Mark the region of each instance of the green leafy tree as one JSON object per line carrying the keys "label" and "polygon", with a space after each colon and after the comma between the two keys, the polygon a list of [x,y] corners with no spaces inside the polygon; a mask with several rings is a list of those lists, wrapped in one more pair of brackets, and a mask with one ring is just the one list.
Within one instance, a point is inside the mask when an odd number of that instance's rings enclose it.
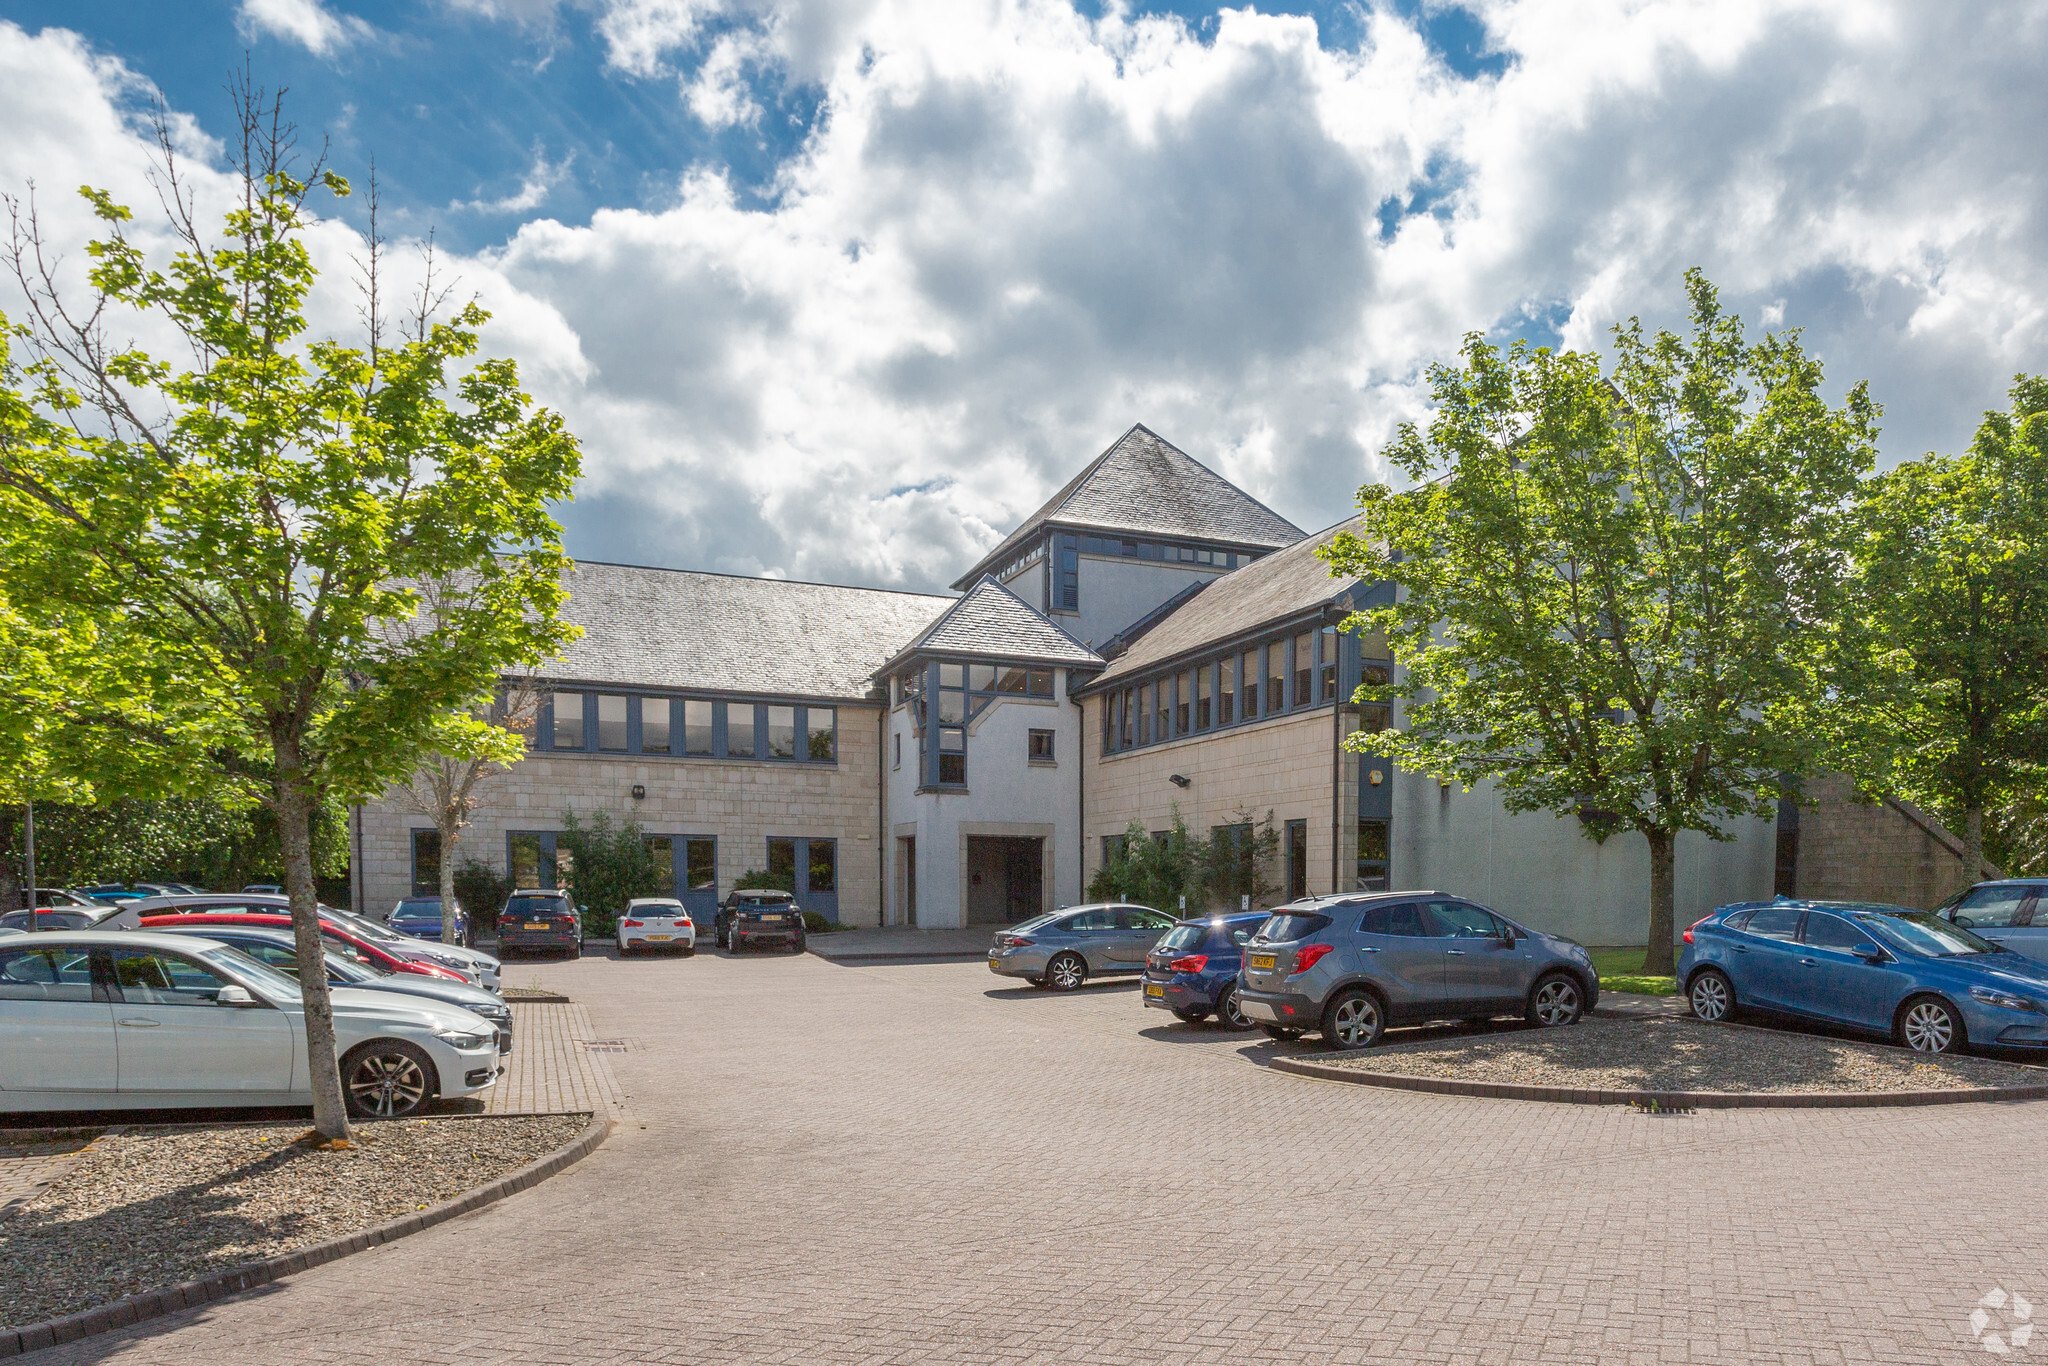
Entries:
{"label": "green leafy tree", "polygon": [[1179,914],[1185,896],[1187,913],[1235,909],[1241,896],[1250,895],[1256,907],[1270,902],[1277,888],[1268,875],[1277,857],[1279,835],[1270,810],[1260,822],[1248,810],[1238,809],[1231,824],[1219,827],[1206,839],[1191,833],[1177,804],[1173,807],[1169,829],[1156,838],[1135,820],[1103,866],[1092,876],[1086,893],[1091,899],[1125,901]]}
{"label": "green leafy tree", "polygon": [[[9,597],[67,606],[85,623],[116,623],[130,661],[163,676],[125,715],[51,696],[60,724],[147,738],[207,782],[263,804],[277,821],[300,961],[316,1129],[331,1142],[349,1138],[317,923],[312,819],[325,801],[366,799],[408,773],[443,715],[483,704],[502,674],[546,660],[563,642],[560,534],[547,505],[572,493],[578,448],[555,415],[532,406],[510,361],[476,355],[484,313],[472,303],[442,318],[430,293],[394,329],[373,213],[360,282],[364,333],[357,343],[311,334],[307,313],[318,275],[307,243],[313,193],[348,194],[348,183],[317,160],[305,166],[279,102],[244,83],[236,89],[238,198],[217,232],[205,229],[162,127],[160,189],[175,250],[159,261],[128,235],[131,212],[100,190],[83,191],[101,223],[84,299],[61,289],[32,208],[14,213],[11,261],[27,305],[13,336],[30,357],[10,403],[62,431],[0,446],[0,485],[11,509],[34,509],[37,537],[9,536]],[[463,609],[423,631],[393,634],[419,607],[416,584],[462,577],[469,585]],[[128,339],[129,330],[175,337],[175,351],[159,355]]]}
{"label": "green leafy tree", "polygon": [[558,851],[567,851],[569,859],[559,860],[560,876],[590,917],[585,929],[603,935],[611,934],[630,899],[655,895],[670,890],[662,885],[661,871],[639,823],[630,819],[618,820],[601,808],[585,820],[572,810],[565,811],[557,841]]}
{"label": "green leafy tree", "polygon": [[1862,503],[1854,560],[1865,656],[1848,734],[1858,755],[1851,765],[1870,787],[1904,794],[1961,826],[1972,878],[1995,875],[1986,858],[2016,869],[2028,858],[2030,823],[2021,813],[2037,807],[2048,775],[2048,377],[2017,377],[2007,411],[1986,413],[1966,454],[1926,456],[1873,479]]}
{"label": "green leafy tree", "polygon": [[1823,398],[1821,369],[1789,331],[1751,343],[1702,275],[1688,273],[1692,334],[1646,333],[1638,320],[1616,330],[1612,373],[1593,355],[1466,339],[1463,366],[1431,370],[1436,413],[1427,431],[1406,424],[1386,454],[1414,487],[1365,486],[1362,533],[1340,535],[1322,553],[1338,573],[1397,584],[1396,603],[1352,617],[1348,629],[1384,632],[1404,673],[1389,694],[1406,701],[1406,727],[1348,741],[1450,782],[1494,782],[1508,809],[1583,816],[1589,835],[1634,830],[1649,851],[1648,972],[1668,975],[1673,966],[1675,842],[1685,829],[1722,841],[1732,820],[1769,815],[1784,775],[1811,771],[1822,742],[1807,716],[1820,695],[1820,646],[1841,609],[1844,510],[1873,459],[1876,409],[1860,383],[1837,408]]}
{"label": "green leafy tree", "polygon": [[514,889],[510,879],[488,864],[472,857],[464,859],[454,874],[455,897],[470,914],[472,924],[480,934],[494,929],[499,911]]}

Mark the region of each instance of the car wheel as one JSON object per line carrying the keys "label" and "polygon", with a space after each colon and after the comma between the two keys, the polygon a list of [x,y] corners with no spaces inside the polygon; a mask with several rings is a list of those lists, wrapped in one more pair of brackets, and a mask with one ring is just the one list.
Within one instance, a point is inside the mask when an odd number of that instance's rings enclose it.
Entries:
{"label": "car wheel", "polygon": [[350,1115],[357,1118],[401,1118],[416,1112],[433,1094],[437,1085],[433,1063],[418,1047],[400,1040],[378,1040],[358,1047],[346,1055],[340,1068],[346,1105]]}
{"label": "car wheel", "polygon": [[1325,1042],[1334,1048],[1352,1050],[1367,1048],[1378,1042],[1383,1030],[1383,1015],[1378,1002],[1368,991],[1353,987],[1338,994],[1327,1005],[1323,1016],[1322,1031]]}
{"label": "car wheel", "polygon": [[793,952],[800,955],[806,951],[806,943],[803,937],[798,937],[793,942]]}
{"label": "car wheel", "polygon": [[1688,1002],[1694,1017],[1707,1022],[1722,1022],[1731,1018],[1735,1009],[1735,997],[1731,981],[1720,970],[1708,968],[1695,974],[1688,986]]}
{"label": "car wheel", "polygon": [[1050,960],[1045,975],[1046,986],[1055,991],[1071,991],[1079,988],[1086,981],[1087,971],[1086,961],[1074,953],[1062,953]]}
{"label": "car wheel", "polygon": [[1961,1051],[1967,1042],[1964,1022],[1953,1006],[1938,997],[1922,996],[1909,999],[1900,1010],[1895,1026],[1895,1038],[1902,1046],[1924,1053],[1952,1053]]}
{"label": "car wheel", "polygon": [[1237,985],[1228,985],[1218,1000],[1215,1017],[1221,1027],[1237,1030],[1249,1028],[1253,1022],[1242,1011],[1239,1004]]}
{"label": "car wheel", "polygon": [[1544,1027],[1566,1026],[1577,1023],[1582,1016],[1584,999],[1581,985],[1566,973],[1553,973],[1540,978],[1532,989],[1527,1004],[1526,1017],[1530,1024]]}
{"label": "car wheel", "polygon": [[1257,1027],[1271,1039],[1282,1042],[1291,1042],[1299,1039],[1303,1033],[1302,1029],[1278,1026],[1273,1024],[1261,1023]]}
{"label": "car wheel", "polygon": [[1197,1010],[1182,1008],[1172,1008],[1172,1014],[1184,1023],[1197,1024],[1208,1018],[1209,1012],[1202,1010]]}

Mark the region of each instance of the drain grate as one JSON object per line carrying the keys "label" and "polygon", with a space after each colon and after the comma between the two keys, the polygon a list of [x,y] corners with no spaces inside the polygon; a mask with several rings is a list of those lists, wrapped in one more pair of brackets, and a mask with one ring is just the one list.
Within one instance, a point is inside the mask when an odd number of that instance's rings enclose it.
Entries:
{"label": "drain grate", "polygon": [[624,1040],[585,1040],[582,1045],[586,1051],[602,1053],[623,1053],[628,1051],[628,1042]]}

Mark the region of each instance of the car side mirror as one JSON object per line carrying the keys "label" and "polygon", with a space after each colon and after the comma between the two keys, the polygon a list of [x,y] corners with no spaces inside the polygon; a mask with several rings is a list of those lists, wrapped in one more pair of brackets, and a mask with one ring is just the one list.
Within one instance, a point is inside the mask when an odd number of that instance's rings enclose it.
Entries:
{"label": "car side mirror", "polygon": [[259,1004],[247,989],[239,985],[229,984],[220,988],[215,998],[215,1003],[222,1006],[245,1007],[255,1006]]}
{"label": "car side mirror", "polygon": [[1883,949],[1873,943],[1864,943],[1856,946],[1852,951],[1855,956],[1869,963],[1880,963],[1886,960],[1888,956]]}

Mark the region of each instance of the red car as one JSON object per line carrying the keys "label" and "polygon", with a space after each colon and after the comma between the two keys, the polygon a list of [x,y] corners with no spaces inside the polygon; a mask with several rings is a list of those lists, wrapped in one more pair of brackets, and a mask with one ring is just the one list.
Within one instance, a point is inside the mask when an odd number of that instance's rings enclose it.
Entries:
{"label": "red car", "polygon": [[[468,984],[468,979],[458,972],[429,963],[399,958],[324,919],[321,926],[324,937],[332,942],[335,948],[392,972],[408,973]],[[240,914],[200,914],[149,916],[140,918],[140,929],[213,925],[257,926],[274,929],[290,929],[292,922],[288,915]]]}

